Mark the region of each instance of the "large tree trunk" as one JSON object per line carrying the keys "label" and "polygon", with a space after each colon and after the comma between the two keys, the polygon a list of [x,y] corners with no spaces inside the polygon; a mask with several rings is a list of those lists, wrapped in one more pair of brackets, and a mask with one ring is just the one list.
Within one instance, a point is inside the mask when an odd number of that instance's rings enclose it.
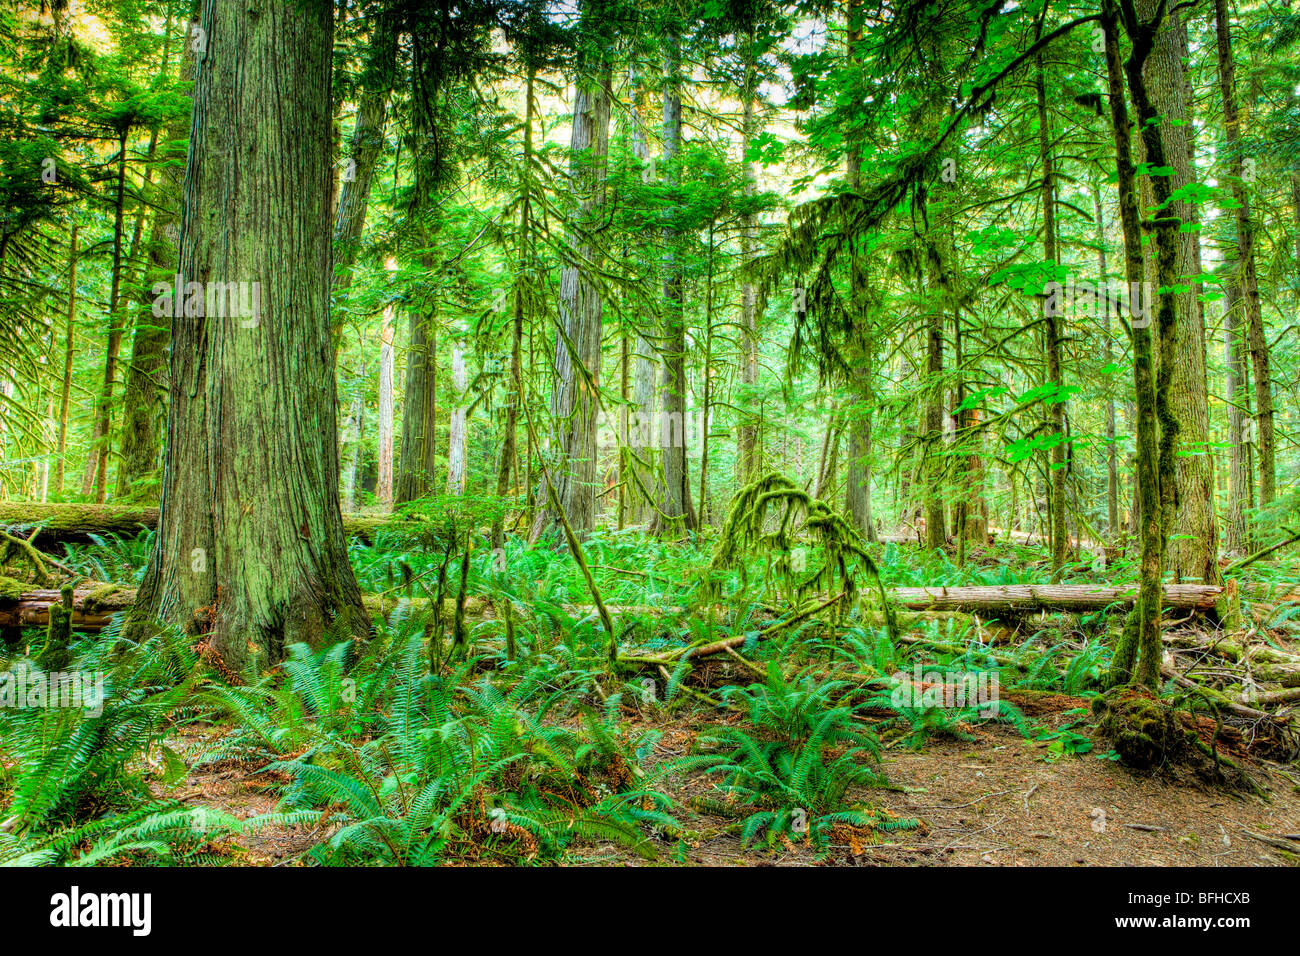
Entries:
{"label": "large tree trunk", "polygon": [[[579,67],[571,135],[571,170],[576,210],[576,227],[572,234],[573,260],[561,273],[559,323],[553,352],[554,375],[550,409],[553,428],[547,473],[554,487],[555,498],[574,532],[581,535],[594,530],[596,510],[596,420],[600,407],[599,386],[601,369],[602,299],[592,273],[600,268],[602,253],[591,233],[599,224],[605,200],[612,75],[610,64],[602,53]],[[530,533],[532,542],[562,523],[547,495],[547,503],[538,513]],[[594,80],[583,75],[587,69],[595,68]]]}
{"label": "large tree trunk", "polygon": [[393,502],[401,504],[413,501],[431,492],[436,468],[436,345],[434,328],[436,320],[431,299],[424,305],[430,314],[422,315],[417,308],[409,313],[410,340],[407,356],[400,449]]}
{"label": "large tree trunk", "polygon": [[157,544],[127,627],[139,631],[154,619],[171,622],[205,639],[226,670],[240,676],[280,660],[287,644],[364,636],[369,629],[347,553],[339,505],[335,382],[330,327],[330,135],[332,20],[328,7],[273,0],[254,8],[238,0],[204,0],[200,21],[208,43],[198,62],[179,267],[186,281],[257,283],[254,314],[226,307],[221,315],[185,316],[174,323],[167,439]]}
{"label": "large tree trunk", "polygon": [[377,469],[376,496],[385,510],[390,509],[393,502],[394,448],[394,373],[395,369],[394,336],[395,307],[390,304],[384,307],[381,334],[377,423]]}
{"label": "large tree trunk", "polygon": [[[1217,56],[1227,144],[1228,178],[1237,207],[1235,211],[1239,291],[1244,309],[1246,334],[1253,364],[1257,422],[1256,446],[1259,454],[1259,501],[1262,506],[1271,503],[1275,496],[1275,461],[1274,406],[1272,394],[1269,346],[1263,324],[1255,261],[1251,197],[1244,180],[1240,122],[1235,89],[1235,65],[1232,52],[1231,27],[1226,0],[1215,0]],[[1297,219],[1300,223],[1300,179],[1292,172],[1291,180],[1297,203]],[[1300,257],[1300,229],[1297,229],[1297,256]]]}
{"label": "large tree trunk", "polygon": [[[638,326],[630,357],[630,407],[624,410],[620,423],[620,435],[623,442],[622,457],[628,464],[620,478],[627,480],[627,491],[630,496],[630,514],[635,522],[645,524],[652,520],[656,503],[660,499],[657,450],[652,443],[629,440],[636,432],[638,422],[656,421],[656,381],[659,376],[660,360],[655,347],[647,337],[643,326]],[[650,183],[654,178],[648,143],[640,110],[642,89],[637,68],[634,63],[629,69],[629,131],[633,154],[642,165],[640,176],[642,183]]]}
{"label": "large tree trunk", "polygon": [[[1178,425],[1178,441],[1175,451],[1175,507],[1173,525],[1164,530],[1168,539],[1167,567],[1177,581],[1183,578],[1217,583],[1218,534],[1214,508],[1212,459],[1209,452],[1209,424],[1204,317],[1200,304],[1201,285],[1196,278],[1202,272],[1196,231],[1178,233],[1175,263],[1177,282],[1190,290],[1176,296],[1177,315],[1171,354],[1161,354],[1158,361],[1169,368],[1169,404]],[[1156,205],[1153,181],[1160,178],[1175,191],[1196,180],[1190,162],[1190,116],[1182,58],[1186,41],[1186,28],[1177,14],[1168,18],[1159,31],[1143,72],[1153,105],[1162,118],[1160,130],[1168,163],[1175,171],[1172,177],[1145,177],[1142,181],[1142,198],[1146,209]],[[1199,217],[1194,204],[1178,200],[1162,211],[1187,223],[1197,224]],[[1147,247],[1146,275],[1152,289],[1159,288],[1154,243]],[[1138,5],[1143,16],[1153,16],[1157,7],[1155,0],[1142,0]],[[1144,147],[1139,154],[1144,162],[1149,160]]]}
{"label": "large tree trunk", "polygon": [[[1118,451],[1116,445],[1116,412],[1114,394],[1108,377],[1106,389],[1105,424],[1107,480],[1107,530],[1111,548],[1116,548],[1119,541],[1119,494]],[[1098,288],[1109,288],[1109,272],[1106,248],[1106,228],[1099,184],[1094,181],[1092,188],[1097,249],[1098,279]],[[1113,360],[1113,345],[1110,295],[1099,296],[1102,313],[1100,317],[1103,334],[1103,360],[1109,366]]]}
{"label": "large tree trunk", "polygon": [[[1135,483],[1141,526],[1140,593],[1112,662],[1110,678],[1155,688],[1159,679],[1162,651],[1160,628],[1162,575],[1165,556],[1165,528],[1172,526],[1175,485],[1174,453],[1179,425],[1168,404],[1171,369],[1166,361],[1155,366],[1156,344],[1151,333],[1150,303],[1139,321],[1130,302],[1137,429],[1137,479]],[[1103,21],[1112,131],[1114,135],[1127,280],[1134,290],[1145,280],[1141,222],[1130,139],[1132,133],[1124,91],[1125,81],[1133,100],[1146,157],[1155,166],[1167,165],[1158,113],[1147,91],[1143,69],[1154,43],[1157,23],[1140,20],[1126,7],[1123,24],[1133,47],[1128,60],[1120,62],[1118,24],[1120,14],[1113,0],[1103,0]],[[1157,304],[1155,320],[1160,356],[1172,356],[1177,314],[1175,298],[1178,220],[1162,216],[1152,236],[1157,244]],[[1172,190],[1166,178],[1156,177],[1155,186],[1157,205],[1168,202]]]}
{"label": "large tree trunk", "polygon": [[[523,400],[522,389],[522,345],[526,314],[529,310],[531,284],[534,273],[534,250],[531,174],[522,179],[518,234],[510,329],[509,377],[506,386],[505,411],[502,432],[501,452],[497,462],[496,496],[504,502],[511,488],[510,477],[513,469],[518,484],[517,464],[518,422]],[[531,170],[534,158],[533,127],[537,66],[530,60],[526,71],[522,158],[524,170]],[[505,512],[500,512],[494,517],[491,529],[491,541],[494,549],[502,549],[504,544]]]}
{"label": "large tree trunk", "polygon": [[983,546],[988,544],[988,511],[985,496],[985,470],[983,450],[983,436],[979,426],[979,413],[977,408],[965,408],[966,384],[964,377],[965,359],[960,311],[953,315],[954,367],[960,371],[953,404],[958,409],[955,413],[955,443],[965,449],[961,457],[962,477],[958,499],[954,508],[954,521],[960,547],[959,553],[964,560],[966,542]]}
{"label": "large tree trunk", "polygon": [[[927,384],[924,400],[925,445],[922,454],[926,527],[925,541],[927,549],[936,550],[945,547],[947,541],[944,498],[941,486],[943,479],[945,458],[943,452],[945,443],[943,401],[944,344],[943,339],[944,313],[937,302],[926,295],[926,332]],[[935,289],[942,287],[939,272],[942,267],[938,262],[931,260],[930,267],[932,271],[931,280]],[[932,250],[931,255],[938,256],[937,250]]]}
{"label": "large tree trunk", "polygon": [[[741,399],[741,421],[737,434],[737,469],[741,485],[749,484],[760,475],[761,461],[758,428],[751,404],[758,380],[757,291],[752,281],[746,280],[741,284],[741,382],[745,392]],[[757,95],[757,65],[752,56],[746,61],[744,78],[741,153],[744,198],[749,199],[756,194],[756,170],[747,153],[758,129],[755,106]],[[755,253],[757,218],[748,210],[741,220],[739,243],[742,262],[748,262]],[[748,48],[752,50],[754,39],[751,33]],[[854,163],[855,154],[851,152],[849,162]]]}
{"label": "large tree trunk", "polygon": [[75,222],[71,228],[69,247],[68,288],[68,304],[66,322],[63,374],[60,395],[54,486],[54,495],[62,496],[65,478],[69,411],[75,354],[76,286],[77,246],[78,226]]}
{"label": "large tree trunk", "polygon": [[[437,295],[428,293],[410,312],[410,338],[407,355],[400,448],[393,502],[406,504],[434,492],[436,475]],[[415,36],[412,60],[412,126],[411,149],[415,171],[415,200],[412,211],[417,224],[414,231],[420,251],[417,256],[426,275],[432,277],[439,271],[432,250],[438,215],[436,192],[443,163],[435,111],[441,78],[437,49],[430,47],[431,40]]]}

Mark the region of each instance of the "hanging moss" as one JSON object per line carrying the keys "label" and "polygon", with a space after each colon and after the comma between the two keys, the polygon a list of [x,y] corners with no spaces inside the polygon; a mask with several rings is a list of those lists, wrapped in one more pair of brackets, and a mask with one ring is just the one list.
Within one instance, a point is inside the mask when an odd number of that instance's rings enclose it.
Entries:
{"label": "hanging moss", "polygon": [[[790,479],[777,472],[769,472],[741,488],[733,498],[709,567],[709,587],[716,596],[720,577],[729,569],[738,567],[747,586],[746,558],[755,554],[775,554],[775,561],[765,564],[765,587],[788,590],[791,602],[797,605],[806,595],[818,592],[833,593],[839,582],[850,601],[856,593],[855,569],[864,569],[874,582],[892,637],[897,638],[897,626],[892,607],[885,594],[875,562],[865,551],[865,540],[847,520],[823,501],[811,497]],[[807,573],[794,569],[793,550],[804,536],[820,549],[820,565]],[[773,571],[781,580],[772,581]]]}

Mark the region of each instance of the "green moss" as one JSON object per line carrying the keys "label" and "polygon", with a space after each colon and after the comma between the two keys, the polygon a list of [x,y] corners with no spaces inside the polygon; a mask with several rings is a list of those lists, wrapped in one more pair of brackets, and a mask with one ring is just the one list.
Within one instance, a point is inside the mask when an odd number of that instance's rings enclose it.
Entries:
{"label": "green moss", "polygon": [[1138,656],[1139,638],[1139,631],[1142,615],[1142,603],[1140,598],[1127,616],[1117,642],[1106,681],[1108,686],[1115,687],[1128,683],[1132,676],[1133,668]]}
{"label": "green moss", "polygon": [[46,671],[61,671],[70,666],[72,659],[70,648],[72,633],[73,601],[73,588],[66,584],[61,590],[61,604],[50,605],[45,645],[36,656],[37,663]]}
{"label": "green moss", "polygon": [[1203,740],[1196,728],[1196,717],[1190,712],[1173,707],[1144,688],[1128,685],[1116,688],[1093,700],[1092,710],[1099,719],[1098,727],[1110,741],[1124,766],[1138,771],[1149,772],[1164,768],[1184,767],[1206,781],[1237,786],[1251,786],[1249,779],[1236,764]]}
{"label": "green moss", "polygon": [[0,603],[11,603],[19,601],[24,591],[31,590],[30,586],[16,579],[0,576]]}
{"label": "green moss", "polygon": [[90,590],[83,599],[83,607],[86,612],[105,611],[115,611],[124,608],[134,597],[134,591],[115,584],[105,584]]}

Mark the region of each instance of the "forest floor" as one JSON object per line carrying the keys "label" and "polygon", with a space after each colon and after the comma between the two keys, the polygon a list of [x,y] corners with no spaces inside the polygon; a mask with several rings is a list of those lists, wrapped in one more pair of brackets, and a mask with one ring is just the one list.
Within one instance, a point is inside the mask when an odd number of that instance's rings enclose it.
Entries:
{"label": "forest floor", "polygon": [[[201,645],[169,628],[137,645],[116,644],[116,623],[79,637],[69,650],[75,670],[111,673],[120,690],[98,714],[29,707],[0,722],[0,811],[31,814],[45,829],[14,838],[0,829],[0,861],[27,853],[55,863],[96,853],[139,862],[133,841],[163,833],[178,865],[306,866],[320,864],[806,866],[1300,866],[1300,699],[1300,564],[1255,565],[1233,626],[1195,610],[1166,621],[1162,704],[1182,732],[1155,773],[1133,770],[1096,716],[1125,698],[1104,691],[1120,614],[1112,607],[1085,611],[923,612],[886,627],[866,599],[834,615],[819,595],[798,605],[762,554],[750,562],[748,590],[701,591],[704,549],[612,533],[586,545],[604,602],[622,615],[613,668],[607,634],[585,602],[590,588],[565,557],[545,548],[511,548],[503,574],[480,548],[466,586],[465,645],[452,652],[441,585],[451,554],[400,538],[350,546],[353,567],[366,594],[404,591],[404,600],[375,616],[372,640],[359,647],[295,645],[284,665],[235,685],[204,666]],[[880,559],[884,587],[1019,585],[1045,579],[1042,555],[1019,544],[975,550],[965,563],[886,543]],[[65,560],[86,580],[134,586],[149,554],[147,538],[69,546]],[[994,681],[993,713],[971,704],[922,699],[921,690],[957,687],[965,678]],[[1071,584],[1125,582],[1132,569],[1095,562],[1071,567]],[[24,665],[43,636],[0,647],[0,665]],[[445,787],[437,815],[415,808],[415,785]],[[118,740],[104,760],[79,740]],[[379,847],[373,835],[386,827],[405,836]],[[511,620],[519,646],[511,657],[504,622]],[[72,807],[72,826],[52,811]]]}
{"label": "forest floor", "polygon": [[[1143,775],[1092,754],[1053,755],[1047,742],[1026,738],[1004,723],[972,727],[973,741],[935,737],[919,751],[888,746],[881,761],[890,786],[858,791],[854,796],[901,817],[922,820],[921,829],[885,834],[880,842],[834,842],[826,855],[798,843],[745,849],[727,818],[691,809],[698,797],[716,794],[713,780],[703,775],[668,777],[661,785],[684,829],[696,834],[683,858],[665,842],[660,865],[749,866],[759,865],[944,866],[1300,866],[1300,778],[1273,765],[1257,764],[1252,768],[1262,793],[1232,792],[1174,774]],[[165,796],[247,818],[274,811],[283,779],[249,766],[194,768],[183,787]],[[235,863],[261,866],[292,865],[322,837],[303,828],[274,826],[236,837]],[[653,727],[663,732],[649,766],[687,755],[700,735],[743,719],[704,721],[697,712]],[[645,862],[619,844],[576,843],[562,861],[569,865],[641,865]],[[1070,723],[1064,713],[1086,702],[1078,698],[1055,694],[1035,701],[1036,722],[1055,730]],[[181,753],[200,753],[212,738],[191,733],[170,743]]]}

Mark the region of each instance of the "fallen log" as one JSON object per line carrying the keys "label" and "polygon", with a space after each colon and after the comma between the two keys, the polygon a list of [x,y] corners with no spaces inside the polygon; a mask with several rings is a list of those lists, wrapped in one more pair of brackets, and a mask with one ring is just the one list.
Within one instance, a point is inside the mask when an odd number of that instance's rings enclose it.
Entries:
{"label": "fallen log", "polygon": [[[106,584],[82,585],[73,591],[73,631],[94,632],[107,627],[114,615],[131,607],[135,602],[137,590],[131,587]],[[25,590],[15,594],[9,580],[0,578],[0,629],[43,627],[48,623],[50,607],[61,602],[60,591],[53,589]],[[385,618],[398,606],[399,600],[391,595],[363,594],[363,604],[372,616]],[[466,612],[473,616],[482,615],[490,604],[481,597],[469,596],[466,600]],[[454,598],[447,598],[444,603],[449,614],[454,606]],[[410,604],[421,605],[426,603],[424,599],[412,599]]]}
{"label": "fallen log", "polygon": [[[47,504],[3,501],[0,505],[0,527],[23,533],[26,538],[34,528],[41,527],[34,543],[38,549],[53,544],[89,542],[91,534],[133,537],[144,531],[156,529],[159,515],[158,508],[115,505],[74,504]],[[369,541],[377,529],[390,520],[385,516],[352,514],[343,516],[346,535]]]}
{"label": "fallen log", "polygon": [[[990,617],[1039,611],[1075,612],[1133,605],[1136,598],[1137,586],[1057,585],[1017,585],[940,588],[897,588],[886,592],[896,608],[908,611],[976,613]],[[92,631],[105,627],[113,614],[130,606],[135,600],[135,589],[108,585],[81,586],[74,593],[73,630]],[[0,628],[42,626],[48,619],[49,606],[59,602],[59,591],[50,589],[21,590],[12,584],[0,590]],[[1222,588],[1201,585],[1165,585],[1164,607],[1174,609],[1211,610]],[[374,616],[388,613],[397,603],[392,596],[364,595],[365,604]],[[610,609],[621,615],[635,614],[651,616],[684,609],[648,606],[633,606]],[[467,613],[481,613],[486,602],[477,596],[467,599]],[[567,613],[585,613],[592,609],[579,606],[566,606]]]}
{"label": "fallen log", "polygon": [[[1113,605],[1128,607],[1135,603],[1139,587],[1134,584],[1121,586],[1083,585],[1028,585],[919,588],[897,588],[887,592],[897,606],[912,610],[944,610],[977,612],[1026,612],[1038,610],[1075,611],[1097,610]],[[1163,604],[1165,608],[1207,610],[1213,608],[1223,588],[1208,585],[1170,584],[1163,587]]]}

